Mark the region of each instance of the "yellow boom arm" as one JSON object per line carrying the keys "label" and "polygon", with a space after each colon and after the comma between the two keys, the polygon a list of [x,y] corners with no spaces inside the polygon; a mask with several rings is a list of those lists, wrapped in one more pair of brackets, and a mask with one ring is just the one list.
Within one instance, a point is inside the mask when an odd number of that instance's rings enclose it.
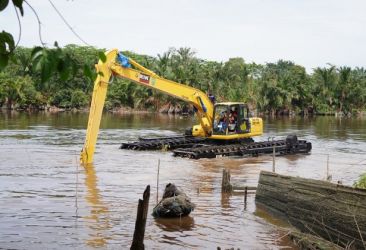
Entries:
{"label": "yellow boom arm", "polygon": [[133,60],[118,53],[118,50],[114,49],[105,53],[106,57],[105,63],[100,60],[96,66],[97,72],[99,73],[95,81],[94,86],[89,116],[86,138],[84,146],[81,153],[81,163],[84,164],[92,163],[101,119],[109,81],[112,74],[132,81],[139,84],[162,92],[192,104],[196,109],[200,125],[194,126],[192,131],[194,136],[199,136],[206,137],[212,134],[213,105],[205,93],[192,87],[162,78],[153,72],[142,66]]}

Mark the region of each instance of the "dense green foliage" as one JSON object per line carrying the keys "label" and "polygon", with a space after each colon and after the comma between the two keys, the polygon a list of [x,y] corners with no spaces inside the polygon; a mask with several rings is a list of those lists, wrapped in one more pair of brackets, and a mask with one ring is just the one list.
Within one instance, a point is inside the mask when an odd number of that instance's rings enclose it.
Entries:
{"label": "dense green foliage", "polygon": [[[92,90],[92,79],[94,78],[92,70],[93,65],[98,58],[98,54],[102,51],[89,47],[81,47],[70,45],[62,49],[58,48],[52,49],[35,48],[31,49],[19,47],[13,52],[12,59],[4,70],[0,72],[0,105],[5,105],[9,108],[15,107],[20,108],[43,108],[48,105],[54,105],[58,107],[72,107],[79,108],[89,105],[89,97]],[[62,60],[54,60],[53,57],[62,57]],[[88,71],[91,77],[87,77],[85,71]],[[54,70],[54,68],[62,68],[62,70]]]}
{"label": "dense green foliage", "polygon": [[[225,62],[218,62],[203,60],[196,57],[194,52],[188,48],[171,49],[161,55],[154,57],[125,52],[125,54],[163,77],[198,88],[206,92],[212,92],[216,97],[218,101],[243,101],[249,103],[252,108],[257,108],[261,111],[275,114],[293,111],[297,113],[312,111],[319,113],[327,113],[342,112],[347,114],[357,110],[364,110],[366,101],[366,69],[362,68],[337,67],[330,65],[324,68],[317,68],[310,74],[306,72],[305,68],[292,62],[281,60],[275,63],[269,63],[262,65],[251,63],[246,63],[243,58],[232,58]],[[50,77],[44,78],[45,65],[50,64],[51,59],[47,60],[42,57],[41,62],[34,59],[35,49],[18,47],[14,52],[13,60],[9,61],[8,65],[0,74],[0,105],[23,108],[33,107],[40,108],[50,105],[66,108],[80,108],[88,106],[93,86],[92,77],[86,79],[85,75],[96,75],[91,69],[101,55],[102,50],[91,47],[69,45],[62,49],[62,54],[58,54],[59,48],[48,49],[46,58],[50,56],[64,57],[62,65],[51,65],[47,67],[65,67],[67,71],[51,71]],[[163,94],[146,88],[122,79],[115,79],[109,87],[106,106],[110,108],[126,106],[134,108],[147,109],[157,109],[168,102],[174,104],[178,101]],[[68,61],[73,61],[69,66]]]}
{"label": "dense green foliage", "polygon": [[366,189],[366,174],[362,174],[359,179],[354,185],[354,187],[358,188],[362,188]]}

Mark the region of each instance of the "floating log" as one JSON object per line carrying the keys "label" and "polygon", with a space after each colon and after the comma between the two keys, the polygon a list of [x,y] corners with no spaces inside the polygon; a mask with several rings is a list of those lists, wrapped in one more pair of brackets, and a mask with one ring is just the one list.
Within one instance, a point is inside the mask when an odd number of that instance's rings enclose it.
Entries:
{"label": "floating log", "polygon": [[133,250],[141,250],[145,249],[143,241],[144,241],[144,236],[146,224],[150,194],[150,185],[148,185],[145,190],[143,194],[143,200],[139,199],[138,204],[137,215],[135,225],[135,230],[134,232],[132,244],[130,249]]}
{"label": "floating log", "polygon": [[282,216],[294,226],[304,232],[319,236],[344,248],[366,249],[366,189],[359,189],[323,181],[281,175],[270,172],[262,171],[260,175],[259,182],[256,194],[256,202],[263,205],[271,211]]}

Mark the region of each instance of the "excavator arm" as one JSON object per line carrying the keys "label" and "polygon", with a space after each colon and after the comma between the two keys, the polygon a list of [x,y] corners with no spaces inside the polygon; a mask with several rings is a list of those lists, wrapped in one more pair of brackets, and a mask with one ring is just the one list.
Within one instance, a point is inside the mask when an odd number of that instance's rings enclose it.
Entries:
{"label": "excavator arm", "polygon": [[189,86],[165,79],[161,77],[129,58],[118,52],[115,48],[105,53],[106,57],[106,62],[99,61],[96,67],[98,75],[95,81],[89,115],[88,125],[84,147],[81,152],[81,163],[84,164],[92,163],[104,105],[109,81],[112,75],[124,78],[132,81],[136,83],[162,92],[191,104],[195,107],[197,116],[200,124],[193,127],[192,132],[194,136],[208,137],[212,135],[213,104],[204,92]]}

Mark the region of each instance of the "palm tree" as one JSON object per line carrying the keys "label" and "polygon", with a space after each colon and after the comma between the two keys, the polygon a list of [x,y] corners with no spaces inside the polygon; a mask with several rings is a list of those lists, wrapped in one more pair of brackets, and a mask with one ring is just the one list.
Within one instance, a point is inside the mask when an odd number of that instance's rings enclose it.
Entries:
{"label": "palm tree", "polygon": [[334,89],[336,85],[336,67],[332,65],[328,68],[319,68],[319,67],[314,70],[314,75],[313,73],[315,87],[314,90],[314,96],[316,96],[318,101],[318,105],[321,104],[325,104],[328,108],[332,109],[332,108],[334,101]]}
{"label": "palm tree", "polygon": [[339,74],[339,79],[336,88],[336,92],[335,94],[338,99],[339,104],[338,105],[338,112],[343,112],[343,107],[345,107],[345,112],[349,112],[350,106],[349,108],[348,97],[348,92],[350,87],[351,69],[350,67],[341,67],[337,70]]}

